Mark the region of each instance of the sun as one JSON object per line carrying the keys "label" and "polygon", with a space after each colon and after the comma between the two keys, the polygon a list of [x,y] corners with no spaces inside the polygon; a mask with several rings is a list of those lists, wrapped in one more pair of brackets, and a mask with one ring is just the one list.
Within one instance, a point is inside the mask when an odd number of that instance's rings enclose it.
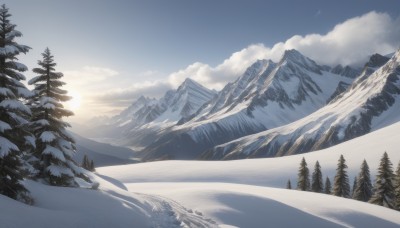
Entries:
{"label": "sun", "polygon": [[73,98],[65,103],[70,110],[74,111],[78,110],[81,104],[81,96],[78,92],[74,91],[71,91],[67,94]]}

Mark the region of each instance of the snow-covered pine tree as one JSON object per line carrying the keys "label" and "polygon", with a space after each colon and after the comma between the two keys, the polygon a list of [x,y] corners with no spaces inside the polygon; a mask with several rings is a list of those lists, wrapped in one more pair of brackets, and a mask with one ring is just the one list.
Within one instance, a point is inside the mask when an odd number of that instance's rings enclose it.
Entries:
{"label": "snow-covered pine tree", "polygon": [[324,189],[324,193],[327,194],[332,194],[331,190],[332,186],[331,188],[331,182],[329,178],[330,177],[326,177],[325,185]]}
{"label": "snow-covered pine tree", "polygon": [[354,198],[355,190],[357,183],[357,176],[355,176],[354,179],[353,184],[351,190],[351,198],[355,199]]}
{"label": "snow-covered pine tree", "polygon": [[374,193],[369,201],[370,203],[390,208],[394,208],[394,184],[393,186],[394,176],[392,166],[392,164],[386,152],[385,152],[380,160],[380,164],[378,170],[374,187]]}
{"label": "snow-covered pine tree", "polygon": [[309,191],[310,189],[310,182],[309,171],[305,158],[303,157],[299,167],[298,176],[297,189],[300,190],[305,191]]}
{"label": "snow-covered pine tree", "polygon": [[61,118],[73,115],[71,111],[65,109],[62,103],[71,99],[71,97],[67,95],[67,91],[59,88],[66,83],[59,80],[63,77],[63,73],[55,72],[56,63],[48,48],[42,53],[43,59],[38,61],[39,68],[34,68],[33,72],[39,75],[30,80],[29,84],[34,86],[34,91],[35,95],[31,102],[32,106],[32,126],[33,132],[36,138],[36,155],[39,159],[38,170],[39,168],[38,178],[42,178],[50,184],[58,186],[77,186],[75,176],[81,177],[87,180],[83,173],[83,169],[77,165],[72,159],[76,149],[74,139],[65,129],[71,126]]}
{"label": "snow-covered pine tree", "polygon": [[399,162],[396,170],[395,177],[395,201],[394,205],[396,210],[400,210],[400,160]]}
{"label": "snow-covered pine tree", "polygon": [[33,203],[28,191],[22,184],[21,181],[23,179],[21,155],[29,147],[34,147],[34,141],[32,136],[27,130],[27,125],[31,112],[29,108],[23,104],[21,99],[25,99],[33,94],[19,81],[25,80],[25,76],[19,72],[27,71],[27,67],[17,61],[17,56],[21,53],[27,53],[30,48],[24,45],[18,44],[15,40],[16,37],[21,37],[22,35],[19,31],[15,30],[16,25],[12,24],[9,19],[11,15],[8,8],[3,4],[0,9],[0,193],[9,197],[29,204]]}
{"label": "snow-covered pine tree", "polygon": [[365,159],[364,160],[361,166],[360,172],[358,175],[357,179],[357,183],[354,190],[353,199],[354,199],[366,202],[371,198],[372,194],[372,186],[371,182],[370,175],[369,167]]}
{"label": "snow-covered pine tree", "polygon": [[286,189],[292,189],[291,183],[290,179],[288,179],[286,187]]}
{"label": "snow-covered pine tree", "polygon": [[346,169],[347,169],[347,166],[344,159],[343,155],[341,155],[338,161],[338,165],[336,171],[337,171],[334,180],[333,191],[332,195],[348,198],[350,197],[350,188],[349,181]]}
{"label": "snow-covered pine tree", "polygon": [[314,168],[314,170],[312,176],[311,187],[311,191],[320,193],[323,192],[324,188],[323,187],[323,183],[322,176],[321,167],[318,161],[316,161]]}

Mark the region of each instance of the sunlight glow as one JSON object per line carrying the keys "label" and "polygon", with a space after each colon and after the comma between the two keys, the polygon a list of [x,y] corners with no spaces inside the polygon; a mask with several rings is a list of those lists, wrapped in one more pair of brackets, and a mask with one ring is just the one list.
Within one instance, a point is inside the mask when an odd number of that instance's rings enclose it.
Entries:
{"label": "sunlight glow", "polygon": [[66,103],[66,107],[71,110],[74,111],[78,110],[81,104],[82,97],[81,96],[78,92],[74,91],[71,91],[67,94],[73,98],[67,102]]}

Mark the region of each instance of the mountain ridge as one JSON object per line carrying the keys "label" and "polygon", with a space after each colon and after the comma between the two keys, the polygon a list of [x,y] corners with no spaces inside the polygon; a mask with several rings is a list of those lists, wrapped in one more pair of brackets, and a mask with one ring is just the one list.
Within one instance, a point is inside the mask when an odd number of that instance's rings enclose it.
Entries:
{"label": "mountain ridge", "polygon": [[[158,139],[142,151],[144,161],[163,158],[174,159],[195,159],[202,150],[251,134],[283,125],[305,116],[325,105],[328,99],[334,92],[334,88],[325,85],[327,80],[328,84],[337,85],[342,81],[350,83],[353,79],[332,73],[295,50],[287,50],[277,64],[269,60],[258,60],[247,69],[244,74],[232,83],[228,83],[212,100],[202,107],[195,117],[160,134]],[[190,152],[185,154],[185,150]]]}
{"label": "mountain ridge", "polygon": [[[288,155],[307,152],[328,147],[339,143],[365,134],[376,128],[380,123],[379,127],[388,126],[380,122],[388,121],[392,123],[400,120],[394,113],[399,106],[400,100],[400,70],[399,66],[400,58],[400,49],[389,61],[382,66],[376,69],[377,65],[372,65],[376,68],[371,67],[367,63],[363,72],[346,91],[340,94],[337,99],[333,100],[326,106],[306,117],[290,124],[254,135],[242,138],[213,148],[201,155],[202,159],[234,159],[252,157],[264,157]],[[393,120],[387,120],[379,119],[380,115],[385,112],[392,112],[385,116],[391,116]]]}

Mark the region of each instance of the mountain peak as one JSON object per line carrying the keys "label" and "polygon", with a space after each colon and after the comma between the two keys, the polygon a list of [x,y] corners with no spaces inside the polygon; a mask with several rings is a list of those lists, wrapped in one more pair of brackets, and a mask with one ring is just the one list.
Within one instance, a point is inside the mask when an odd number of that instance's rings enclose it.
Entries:
{"label": "mountain peak", "polygon": [[200,84],[198,83],[192,79],[188,78],[186,78],[182,84],[183,85],[195,85]]}
{"label": "mountain peak", "polygon": [[371,67],[373,68],[380,67],[386,63],[390,58],[385,56],[379,55],[381,54],[373,54],[370,58],[368,62],[366,64],[367,67]]}
{"label": "mountain peak", "polygon": [[305,56],[301,53],[294,49],[290,49],[292,50],[285,50],[285,51],[280,61],[280,64],[287,63],[292,63],[300,66],[310,71],[320,74],[323,69],[321,66],[320,66],[314,61]]}
{"label": "mountain peak", "polygon": [[298,51],[294,49],[289,49],[291,50],[285,50],[284,54],[283,55],[282,59],[298,60],[304,58],[307,58]]}
{"label": "mountain peak", "polygon": [[142,95],[138,98],[137,98],[136,102],[146,102],[149,98],[146,97]]}
{"label": "mountain peak", "polygon": [[344,67],[340,64],[338,64],[338,65],[331,69],[330,72],[350,78],[356,78],[361,72],[361,70],[357,69],[355,69],[347,65]]}
{"label": "mountain peak", "polygon": [[177,91],[188,90],[198,90],[200,88],[208,91],[210,90],[206,88],[202,85],[192,79],[188,78],[186,78],[182,84],[178,87]]}

